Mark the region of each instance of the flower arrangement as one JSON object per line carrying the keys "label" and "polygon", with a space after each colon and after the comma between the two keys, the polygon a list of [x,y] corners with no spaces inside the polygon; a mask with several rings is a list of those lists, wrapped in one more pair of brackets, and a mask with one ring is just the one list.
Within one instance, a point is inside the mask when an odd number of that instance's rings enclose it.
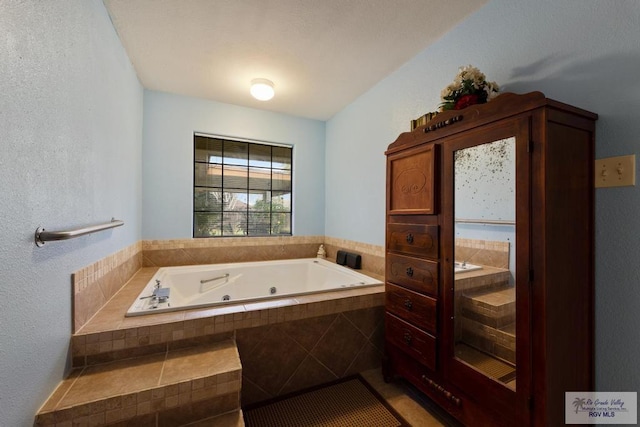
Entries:
{"label": "flower arrangement", "polygon": [[475,104],[484,104],[498,95],[499,87],[495,82],[487,82],[484,74],[480,70],[475,67],[469,65],[460,67],[457,75],[452,83],[442,90],[441,95],[442,102],[440,105],[440,111],[453,110],[459,110]]}

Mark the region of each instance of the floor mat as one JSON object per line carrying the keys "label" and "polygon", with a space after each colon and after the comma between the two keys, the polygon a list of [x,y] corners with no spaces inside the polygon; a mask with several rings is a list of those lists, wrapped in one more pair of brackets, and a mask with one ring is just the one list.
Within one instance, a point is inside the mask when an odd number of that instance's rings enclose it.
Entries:
{"label": "floor mat", "polygon": [[475,349],[465,344],[457,344],[455,348],[456,357],[471,365],[485,374],[502,382],[507,383],[515,380],[516,375],[516,371],[515,367],[492,356]]}
{"label": "floor mat", "polygon": [[254,407],[243,408],[246,427],[408,427],[407,423],[392,409],[386,403],[361,377],[353,377],[344,381]]}

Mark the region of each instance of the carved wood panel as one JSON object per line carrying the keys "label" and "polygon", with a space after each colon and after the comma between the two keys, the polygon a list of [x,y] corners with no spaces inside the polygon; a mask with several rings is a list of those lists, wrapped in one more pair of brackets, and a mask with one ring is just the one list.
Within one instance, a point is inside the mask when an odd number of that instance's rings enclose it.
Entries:
{"label": "carved wood panel", "polygon": [[389,193],[388,206],[390,214],[435,214],[435,204],[434,195],[435,185],[434,181],[435,147],[429,146],[398,155],[389,157],[388,161],[389,181]]}

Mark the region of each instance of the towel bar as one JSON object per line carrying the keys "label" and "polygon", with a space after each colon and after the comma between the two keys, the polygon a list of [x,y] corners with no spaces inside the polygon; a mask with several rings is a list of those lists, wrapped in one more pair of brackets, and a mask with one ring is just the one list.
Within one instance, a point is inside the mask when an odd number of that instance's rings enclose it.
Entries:
{"label": "towel bar", "polygon": [[88,234],[116,227],[122,226],[125,221],[117,220],[112,218],[111,222],[102,224],[69,230],[55,231],[45,231],[43,227],[38,227],[35,233],[35,244],[39,247],[43,246],[45,242],[50,241],[66,240]]}

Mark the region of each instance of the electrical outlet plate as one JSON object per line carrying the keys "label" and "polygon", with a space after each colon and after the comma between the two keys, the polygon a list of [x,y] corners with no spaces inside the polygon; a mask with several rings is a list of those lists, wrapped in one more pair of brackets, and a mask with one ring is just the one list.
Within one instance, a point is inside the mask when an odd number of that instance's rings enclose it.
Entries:
{"label": "electrical outlet plate", "polygon": [[599,159],[595,160],[595,188],[625,186],[635,186],[635,155],[622,156]]}

